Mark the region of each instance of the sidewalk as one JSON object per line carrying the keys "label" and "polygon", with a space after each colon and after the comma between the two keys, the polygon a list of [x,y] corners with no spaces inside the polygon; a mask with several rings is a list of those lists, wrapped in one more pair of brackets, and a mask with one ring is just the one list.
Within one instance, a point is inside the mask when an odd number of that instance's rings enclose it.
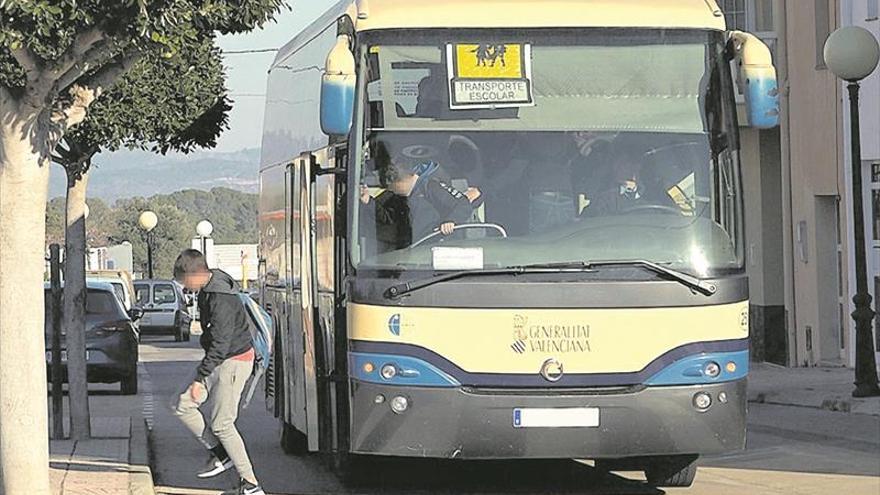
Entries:
{"label": "sidewalk", "polygon": [[819,408],[833,411],[880,416],[880,397],[866,398],[854,398],[850,395],[854,387],[854,371],[850,368],[787,368],[767,363],[751,363],[748,388],[748,398],[749,402]]}
{"label": "sidewalk", "polygon": [[149,467],[146,430],[142,418],[120,417],[92,417],[92,438],[86,441],[50,440],[50,479],[53,493],[60,495],[100,494],[115,494],[154,495],[153,485]]}

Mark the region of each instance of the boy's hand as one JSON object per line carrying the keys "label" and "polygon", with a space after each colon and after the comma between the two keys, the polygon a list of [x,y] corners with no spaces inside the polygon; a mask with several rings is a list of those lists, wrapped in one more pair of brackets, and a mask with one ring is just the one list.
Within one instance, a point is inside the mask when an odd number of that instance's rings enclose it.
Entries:
{"label": "boy's hand", "polygon": [[472,187],[470,187],[465,193],[465,195],[471,203],[472,203],[477,200],[481,196],[481,192],[478,188]]}
{"label": "boy's hand", "polygon": [[454,231],[455,223],[453,222],[447,222],[440,225],[440,230],[443,235],[449,235],[453,233]]}
{"label": "boy's hand", "polygon": [[194,401],[198,402],[202,394],[202,390],[204,389],[204,385],[198,381],[194,381],[190,387],[190,393],[191,397]]}
{"label": "boy's hand", "polygon": [[371,198],[369,191],[367,187],[361,184],[360,189],[360,201],[364,204],[368,204]]}

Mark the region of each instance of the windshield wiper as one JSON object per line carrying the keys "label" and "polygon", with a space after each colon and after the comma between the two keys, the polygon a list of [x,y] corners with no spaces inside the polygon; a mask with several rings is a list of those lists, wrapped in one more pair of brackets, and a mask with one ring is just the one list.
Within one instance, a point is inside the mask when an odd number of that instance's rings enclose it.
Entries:
{"label": "windshield wiper", "polygon": [[590,271],[590,266],[582,261],[576,262],[544,263],[491,269],[475,270],[464,270],[437,275],[414,280],[394,285],[390,287],[384,292],[384,296],[389,299],[393,299],[417,290],[440,283],[470,276],[516,275],[525,274],[548,273],[569,273]]}
{"label": "windshield wiper", "polygon": [[666,267],[657,263],[645,260],[626,260],[622,261],[593,261],[584,263],[588,267],[617,266],[639,266],[659,274],[662,274],[674,279],[679,282],[708,296],[716,293],[717,289],[715,285],[683,272]]}
{"label": "windshield wiper", "polygon": [[384,293],[386,298],[393,299],[420,289],[444,282],[471,276],[512,275],[542,273],[575,273],[592,271],[594,267],[613,266],[638,266],[669,277],[708,296],[714,294],[717,290],[715,285],[685,273],[645,260],[625,260],[621,261],[581,261],[546,263],[540,263],[502,268],[478,270],[465,270],[436,275],[394,285],[388,288]]}

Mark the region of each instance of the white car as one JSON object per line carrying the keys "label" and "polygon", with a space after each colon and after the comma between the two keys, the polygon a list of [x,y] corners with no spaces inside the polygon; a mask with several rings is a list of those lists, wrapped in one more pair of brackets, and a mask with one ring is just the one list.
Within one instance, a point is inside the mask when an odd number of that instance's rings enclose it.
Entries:
{"label": "white car", "polygon": [[188,312],[188,301],[183,292],[180,285],[171,280],[154,280],[138,280],[134,281],[135,295],[135,305],[143,310],[144,314],[139,323],[142,334],[157,333],[172,334],[177,342],[190,340],[190,326],[192,319]]}

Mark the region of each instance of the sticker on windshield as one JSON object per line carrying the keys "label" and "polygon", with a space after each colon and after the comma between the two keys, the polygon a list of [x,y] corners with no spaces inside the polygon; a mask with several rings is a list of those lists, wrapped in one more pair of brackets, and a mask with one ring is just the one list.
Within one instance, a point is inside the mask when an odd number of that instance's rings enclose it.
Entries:
{"label": "sticker on windshield", "polygon": [[478,270],[484,268],[484,259],[482,247],[468,248],[446,247],[434,247],[432,250],[432,265],[435,270]]}
{"label": "sticker on windshield", "polygon": [[447,44],[447,60],[451,109],[494,108],[524,107],[534,105],[531,68],[531,45],[526,43],[515,43],[511,44]]}

